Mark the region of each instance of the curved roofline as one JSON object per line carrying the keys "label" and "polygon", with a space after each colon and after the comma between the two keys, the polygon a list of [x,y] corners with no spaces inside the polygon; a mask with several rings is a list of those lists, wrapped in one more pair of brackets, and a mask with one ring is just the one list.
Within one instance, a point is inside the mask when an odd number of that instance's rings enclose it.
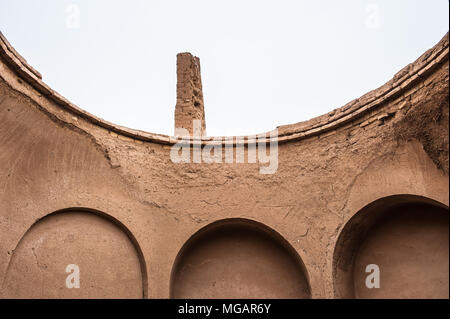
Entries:
{"label": "curved roofline", "polygon": [[[302,139],[335,130],[342,126],[359,118],[368,112],[375,109],[382,104],[397,97],[420,81],[442,63],[449,59],[449,42],[448,33],[432,48],[423,53],[416,61],[408,65],[395,74],[393,78],[377,89],[371,91],[339,108],[320,116],[304,121],[289,125],[277,126],[278,134],[276,138],[265,137],[260,141],[265,142],[275,141],[279,143]],[[180,141],[177,137],[137,130],[114,124],[98,117],[80,108],[66,99],[43,82],[41,74],[28,64],[24,58],[14,49],[0,31],[0,58],[22,79],[42,94],[67,111],[84,119],[91,123],[118,134],[141,141],[172,145]],[[254,136],[269,136],[270,132],[266,133],[244,136],[191,137],[189,144],[234,144],[238,143],[247,144],[255,143]]]}

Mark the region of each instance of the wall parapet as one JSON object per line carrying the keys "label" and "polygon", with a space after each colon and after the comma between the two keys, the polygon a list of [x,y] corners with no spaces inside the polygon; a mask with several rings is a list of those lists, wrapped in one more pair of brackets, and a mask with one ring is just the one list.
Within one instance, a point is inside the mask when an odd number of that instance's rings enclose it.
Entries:
{"label": "wall parapet", "polygon": [[[355,99],[341,107],[309,120],[293,124],[278,126],[278,136],[274,138],[265,137],[259,140],[267,143],[275,140],[279,143],[299,140],[319,135],[324,135],[361,118],[369,112],[373,111],[386,102],[400,96],[422,80],[436,68],[448,60],[449,56],[449,37],[448,32],[435,46],[424,53],[414,62],[409,64],[394,75],[392,79],[380,87],[365,94],[359,98]],[[28,64],[24,58],[19,55],[0,31],[0,59],[4,62],[22,79],[43,95],[65,110],[93,124],[120,135],[136,140],[168,145],[172,145],[180,141],[177,137],[141,131],[114,124],[98,117],[80,108],[49,87],[42,79],[41,74]],[[208,144],[215,143],[225,145],[236,144],[236,139],[246,145],[254,143],[254,139],[243,136],[219,136],[215,137],[190,137],[189,144]],[[364,126],[377,120],[393,115],[385,112],[360,124]],[[256,136],[269,136],[269,133],[256,134]]]}

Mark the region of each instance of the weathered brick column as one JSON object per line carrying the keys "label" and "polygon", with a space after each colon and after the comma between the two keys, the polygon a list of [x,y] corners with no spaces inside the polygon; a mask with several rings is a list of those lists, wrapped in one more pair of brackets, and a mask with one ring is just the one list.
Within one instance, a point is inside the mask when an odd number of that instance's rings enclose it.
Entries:
{"label": "weathered brick column", "polygon": [[[187,130],[191,136],[197,136],[197,137],[206,135],[204,107],[200,69],[200,62],[198,57],[196,57],[189,53],[179,53],[177,56],[177,101],[175,111],[175,135],[184,135],[177,129],[182,128]],[[197,120],[196,126],[194,124],[194,120]]]}

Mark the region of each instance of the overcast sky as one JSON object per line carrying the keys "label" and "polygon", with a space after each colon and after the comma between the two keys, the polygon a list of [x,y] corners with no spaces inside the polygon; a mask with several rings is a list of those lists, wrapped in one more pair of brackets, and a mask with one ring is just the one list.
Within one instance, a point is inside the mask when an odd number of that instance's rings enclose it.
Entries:
{"label": "overcast sky", "polygon": [[173,135],[176,97],[176,53],[188,51],[200,58],[208,135],[244,135],[272,130],[278,125],[296,123],[322,114],[341,106],[388,81],[396,72],[417,58],[441,39],[449,29],[448,0],[324,1],[243,1],[225,0],[183,1],[39,0],[0,0],[0,29],[21,55],[42,74],[46,83],[78,106],[97,116],[118,124],[151,132]]}

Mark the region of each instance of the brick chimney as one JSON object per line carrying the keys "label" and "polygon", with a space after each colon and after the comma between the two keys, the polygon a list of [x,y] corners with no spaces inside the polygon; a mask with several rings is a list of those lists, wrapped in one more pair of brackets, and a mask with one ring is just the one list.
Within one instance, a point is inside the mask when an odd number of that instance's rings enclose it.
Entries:
{"label": "brick chimney", "polygon": [[206,135],[205,118],[203,97],[200,70],[200,62],[198,57],[196,57],[189,53],[179,53],[177,56],[177,101],[175,111],[175,135],[184,135],[177,129],[182,128],[187,130],[191,136],[200,137]]}

